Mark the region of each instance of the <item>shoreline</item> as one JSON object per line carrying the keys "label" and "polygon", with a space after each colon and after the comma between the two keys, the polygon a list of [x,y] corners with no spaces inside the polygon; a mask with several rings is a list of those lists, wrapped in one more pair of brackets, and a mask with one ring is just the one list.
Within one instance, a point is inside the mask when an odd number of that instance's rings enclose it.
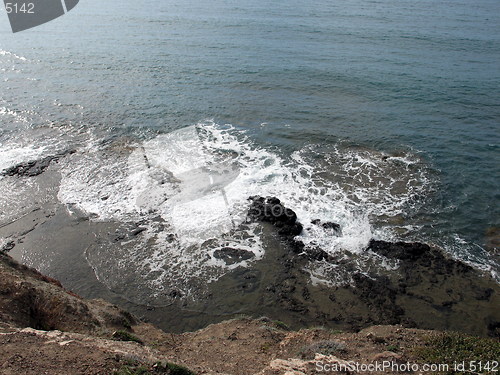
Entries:
{"label": "shoreline", "polygon": [[[375,260],[385,259],[399,265],[396,270],[387,270],[376,264],[368,264],[364,273],[354,266],[355,262],[365,255],[349,254],[349,259],[329,255],[319,248],[305,250],[302,244],[294,239],[300,225],[293,213],[289,218],[255,216],[248,219],[261,225],[267,250],[263,259],[246,268],[239,267],[214,282],[204,286],[207,297],[187,304],[180,294],[172,298],[173,302],[165,305],[141,304],[105,287],[97,278],[83,256],[86,247],[94,243],[96,233],[103,237],[114,236],[118,226],[112,223],[96,223],[83,216],[70,215],[61,205],[55,209],[49,204],[47,208],[34,211],[11,225],[0,230],[21,233],[10,252],[18,259],[23,250],[31,251],[31,256],[41,265],[55,263],[65,265],[62,273],[49,275],[62,281],[63,285],[88,298],[103,298],[126,309],[134,314],[166,331],[179,333],[194,330],[243,314],[256,318],[262,315],[272,316],[295,329],[320,325],[333,329],[358,330],[375,324],[399,324],[426,329],[453,330],[484,336],[500,337],[500,287],[491,277],[444,254],[440,249],[417,243],[393,243],[372,240],[365,253],[376,254]],[[311,273],[307,271],[310,264],[331,267],[352,283],[341,285],[311,284]],[[237,261],[248,255],[237,249],[225,248],[217,255],[225,262]],[[261,197],[259,204],[279,205],[280,211],[293,210],[282,205],[277,198],[272,198],[270,203]],[[38,242],[52,238],[53,249],[37,248]],[[44,172],[44,177],[50,180],[52,174],[50,170]],[[318,223],[309,225],[329,225],[333,227],[335,223]],[[272,212],[272,207],[267,207],[267,212]]]}
{"label": "shoreline", "polygon": [[[378,366],[389,363],[399,370],[410,365],[424,373],[436,373],[425,368],[433,364],[448,364],[451,373],[456,362],[467,364],[479,360],[493,362],[500,354],[499,339],[484,339],[456,333],[424,330],[393,325],[370,326],[357,332],[347,332],[319,326],[292,331],[283,322],[264,317],[257,319],[242,317],[207,326],[200,330],[178,334],[167,333],[141,321],[125,311],[102,300],[86,300],[62,287],[60,282],[16,262],[6,254],[0,254],[0,342],[2,349],[0,364],[3,374],[17,374],[34,375],[44,370],[56,375],[165,374],[252,375],[306,375],[322,373],[317,366]],[[351,370],[339,373],[356,373],[355,367]],[[375,374],[387,373],[375,370]],[[407,371],[391,371],[396,374]]]}

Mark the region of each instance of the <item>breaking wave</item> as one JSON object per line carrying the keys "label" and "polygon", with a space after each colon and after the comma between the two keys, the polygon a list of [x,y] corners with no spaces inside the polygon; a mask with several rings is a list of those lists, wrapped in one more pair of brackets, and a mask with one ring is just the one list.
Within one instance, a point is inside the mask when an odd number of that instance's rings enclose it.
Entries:
{"label": "breaking wave", "polygon": [[[94,220],[123,222],[113,236],[88,249],[86,255],[98,278],[112,289],[127,294],[134,285],[140,285],[135,296],[142,301],[171,296],[189,296],[196,298],[208,282],[216,280],[231,269],[262,259],[265,253],[259,226],[245,223],[249,195],[278,196],[284,205],[293,209],[305,228],[300,238],[308,247],[318,246],[334,255],[345,251],[360,255],[372,237],[394,239],[398,230],[409,230],[407,223],[401,224],[400,215],[422,203],[422,197],[432,190],[433,180],[427,167],[416,155],[405,153],[395,155],[339,144],[329,148],[312,145],[289,155],[255,145],[245,132],[232,127],[207,122],[155,137],[142,143],[124,138],[104,148],[95,145],[65,158],[61,167],[62,177],[58,198],[71,209],[82,211]],[[240,262],[228,264],[215,256],[216,249],[235,248],[251,252],[252,256]],[[310,224],[313,219],[338,223],[342,227],[341,235],[333,235],[328,229]]]}

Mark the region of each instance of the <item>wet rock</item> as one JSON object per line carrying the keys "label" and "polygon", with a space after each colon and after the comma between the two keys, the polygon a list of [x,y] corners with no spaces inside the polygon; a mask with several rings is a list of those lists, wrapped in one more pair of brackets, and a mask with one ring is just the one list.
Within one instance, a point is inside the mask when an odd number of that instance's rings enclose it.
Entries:
{"label": "wet rock", "polygon": [[135,236],[136,236],[141,233],[147,230],[147,228],[145,227],[139,227],[137,228],[132,231],[132,235]]}
{"label": "wet rock", "polygon": [[[306,248],[304,244],[301,240],[295,238],[302,232],[303,228],[302,224],[297,221],[297,216],[294,211],[284,206],[277,197],[269,197],[265,198],[260,196],[253,196],[249,198],[251,205],[248,212],[247,219],[250,222],[266,222],[270,223],[275,227],[282,240],[287,243],[289,249],[296,254],[300,254],[310,260],[321,261],[325,260],[332,261],[333,259],[327,252],[320,248]],[[336,223],[323,223],[327,229],[336,228]]]}
{"label": "wet rock", "polygon": [[315,260],[319,261],[326,260],[331,260],[331,258],[329,254],[323,250],[319,248],[315,248],[311,249],[307,249],[307,257],[311,260]]}
{"label": "wet rock", "polygon": [[277,230],[278,235],[287,243],[292,251],[296,253],[301,253],[304,249],[304,245],[302,241],[294,239],[302,232],[303,228],[301,223],[297,221],[297,216],[295,212],[282,204],[278,198],[272,197],[265,198],[260,196],[253,196],[248,198],[251,202],[247,215],[247,222],[266,222],[272,224]]}
{"label": "wet rock", "polygon": [[477,288],[476,291],[475,297],[478,301],[479,300],[489,301],[492,295],[494,294],[494,290],[491,288],[481,289]]}
{"label": "wet rock", "polygon": [[5,253],[10,251],[11,250],[15,247],[15,242],[13,241],[9,241],[0,248],[0,252],[5,252]]}
{"label": "wet rock", "polygon": [[37,160],[20,163],[12,167],[5,169],[0,175],[7,176],[33,177],[39,175],[45,171],[53,161],[58,161],[62,157],[68,154],[74,153],[74,150],[69,150],[62,153],[45,157],[41,159]]}
{"label": "wet rock", "polygon": [[485,236],[486,238],[485,244],[485,248],[491,255],[500,257],[500,227],[491,227],[486,230]]}
{"label": "wet rock", "polygon": [[421,283],[421,276],[415,270],[419,268],[432,272],[429,278],[432,283],[437,283],[440,277],[447,277],[452,274],[459,275],[463,275],[468,274],[474,271],[472,267],[462,262],[450,258],[441,250],[422,243],[414,243],[377,241],[372,239],[366,249],[389,258],[401,260],[401,266],[406,272],[406,279],[403,281],[409,285],[413,285]]}
{"label": "wet rock", "polygon": [[338,236],[341,235],[341,228],[339,224],[330,221],[322,223],[320,219],[315,219],[311,221],[311,225],[312,224],[323,227],[324,229],[333,232],[331,233]]}
{"label": "wet rock", "polygon": [[228,265],[241,262],[250,259],[254,257],[254,254],[251,252],[246,250],[233,248],[229,247],[225,247],[214,251],[214,256],[216,259],[220,259],[224,261]]}
{"label": "wet rock", "polygon": [[176,289],[172,289],[168,294],[168,296],[172,297],[173,298],[179,298],[183,297],[183,293],[180,291]]}
{"label": "wet rock", "polygon": [[373,310],[378,312],[380,322],[387,324],[398,324],[404,314],[404,310],[396,304],[396,299],[398,295],[398,291],[393,286],[389,278],[382,276],[375,278],[371,278],[360,273],[353,274],[354,292],[359,298],[362,301]]}
{"label": "wet rock", "polygon": [[251,222],[269,222],[278,228],[278,234],[285,236],[298,236],[302,231],[303,227],[297,220],[297,216],[295,212],[281,204],[280,199],[273,197],[269,197],[265,198],[260,196],[253,196],[248,199],[252,202],[248,212],[248,220]]}
{"label": "wet rock", "polygon": [[431,251],[428,245],[420,243],[415,243],[395,242],[395,243],[383,241],[372,240],[369,242],[368,249],[376,253],[384,256],[388,258],[403,260],[415,260],[420,258]]}

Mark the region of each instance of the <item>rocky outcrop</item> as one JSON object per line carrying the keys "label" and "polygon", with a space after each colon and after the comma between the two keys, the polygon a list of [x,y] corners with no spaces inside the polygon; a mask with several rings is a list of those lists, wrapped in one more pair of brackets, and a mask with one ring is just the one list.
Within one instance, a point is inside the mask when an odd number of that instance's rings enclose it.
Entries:
{"label": "rocky outcrop", "polygon": [[64,289],[59,281],[44,275],[35,270],[19,264],[5,254],[0,254],[0,320],[3,324],[7,324],[16,327],[28,327],[45,330],[56,330],[107,335],[117,329],[126,329],[136,323],[136,319],[129,313],[117,307],[102,300],[85,300],[70,291]]}
{"label": "rocky outcrop", "polygon": [[[248,198],[251,203],[248,210],[247,219],[248,222],[257,222],[270,223],[276,230],[281,239],[287,244],[289,249],[295,253],[299,253],[312,260],[327,260],[331,258],[325,251],[319,248],[305,248],[304,243],[295,237],[300,235],[303,229],[303,225],[297,221],[297,215],[293,210],[284,206],[278,198],[272,197],[253,196]],[[328,227],[337,227],[332,223],[328,223]]]}
{"label": "rocky outcrop", "polygon": [[34,160],[20,163],[16,165],[6,169],[0,173],[1,175],[6,176],[33,177],[41,174],[49,167],[51,163],[57,161],[61,158],[67,155],[76,152],[73,150],[69,150],[64,152],[53,155],[47,156],[43,158],[38,160]]}
{"label": "rocky outcrop", "polygon": [[321,226],[323,229],[327,230],[332,234],[333,234],[337,236],[341,235],[341,228],[340,224],[328,221],[327,222],[323,222],[319,219],[315,219],[311,221],[311,224],[313,224],[317,226]]}
{"label": "rocky outcrop", "polygon": [[265,198],[260,196],[253,196],[248,199],[252,202],[248,211],[248,221],[253,222],[259,221],[262,222],[268,222],[275,226],[279,235],[283,236],[284,238],[291,239],[301,233],[303,229],[302,224],[298,222],[296,213],[282,204],[278,198],[270,197]]}
{"label": "rocky outcrop", "polygon": [[229,265],[241,262],[250,259],[254,257],[254,253],[250,251],[242,249],[237,249],[229,247],[225,247],[214,251],[214,257],[217,259],[222,259],[225,263]]}
{"label": "rocky outcrop", "polygon": [[[500,337],[500,286],[489,276],[458,260],[452,258],[441,249],[423,243],[387,242],[372,239],[361,256],[372,259],[375,264],[364,272],[354,266],[357,254],[330,254],[319,247],[304,246],[297,235],[302,227],[292,209],[284,206],[277,197],[250,197],[251,204],[248,214],[250,221],[270,224],[270,228],[275,230],[286,251],[281,255],[273,282],[268,284],[267,290],[282,308],[293,314],[297,312],[303,320],[307,316],[315,316],[326,324],[339,324],[356,330],[373,324],[403,324],[407,326],[440,329],[452,329],[478,334]],[[303,275],[308,262],[320,262],[334,266],[334,272],[343,271],[343,280],[351,279],[351,283],[330,286],[329,302],[324,300],[323,291],[310,285],[309,275]],[[316,219],[311,224],[322,228],[333,236],[341,235],[341,227],[337,224]],[[380,266],[384,258],[396,268],[389,271]]]}

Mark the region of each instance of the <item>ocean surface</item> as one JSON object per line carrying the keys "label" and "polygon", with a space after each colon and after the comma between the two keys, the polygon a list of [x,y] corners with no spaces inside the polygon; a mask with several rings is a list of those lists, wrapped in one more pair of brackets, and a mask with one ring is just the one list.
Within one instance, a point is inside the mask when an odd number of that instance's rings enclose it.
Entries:
{"label": "ocean surface", "polygon": [[[319,246],[329,252],[362,253],[371,238],[425,242],[442,246],[448,253],[498,277],[498,266],[487,252],[488,235],[499,227],[500,43],[500,2],[493,0],[464,1],[393,0],[231,1],[112,1],[82,0],[74,10],[53,22],[13,35],[4,10],[0,17],[0,169],[74,149],[51,167],[58,172],[48,185],[41,178],[0,177],[0,227],[13,222],[43,205],[64,206],[70,214],[96,222],[140,226],[140,237],[107,239],[95,232],[96,242],[85,249],[84,256],[100,281],[114,291],[130,295],[130,300],[154,303],[165,288],[175,286],[181,295],[196,298],[201,286],[238,267],[246,267],[262,259],[267,250],[258,227],[244,224],[249,195],[277,196],[306,226],[301,238],[307,246]],[[216,250],[230,246],[252,252],[253,258],[229,266],[214,256]],[[310,265],[311,282],[342,283],[342,275],[319,265]],[[23,261],[47,272],[62,266],[25,252]],[[308,223],[315,219],[339,223],[343,231],[339,237]],[[52,237],[40,237],[48,249]]]}

